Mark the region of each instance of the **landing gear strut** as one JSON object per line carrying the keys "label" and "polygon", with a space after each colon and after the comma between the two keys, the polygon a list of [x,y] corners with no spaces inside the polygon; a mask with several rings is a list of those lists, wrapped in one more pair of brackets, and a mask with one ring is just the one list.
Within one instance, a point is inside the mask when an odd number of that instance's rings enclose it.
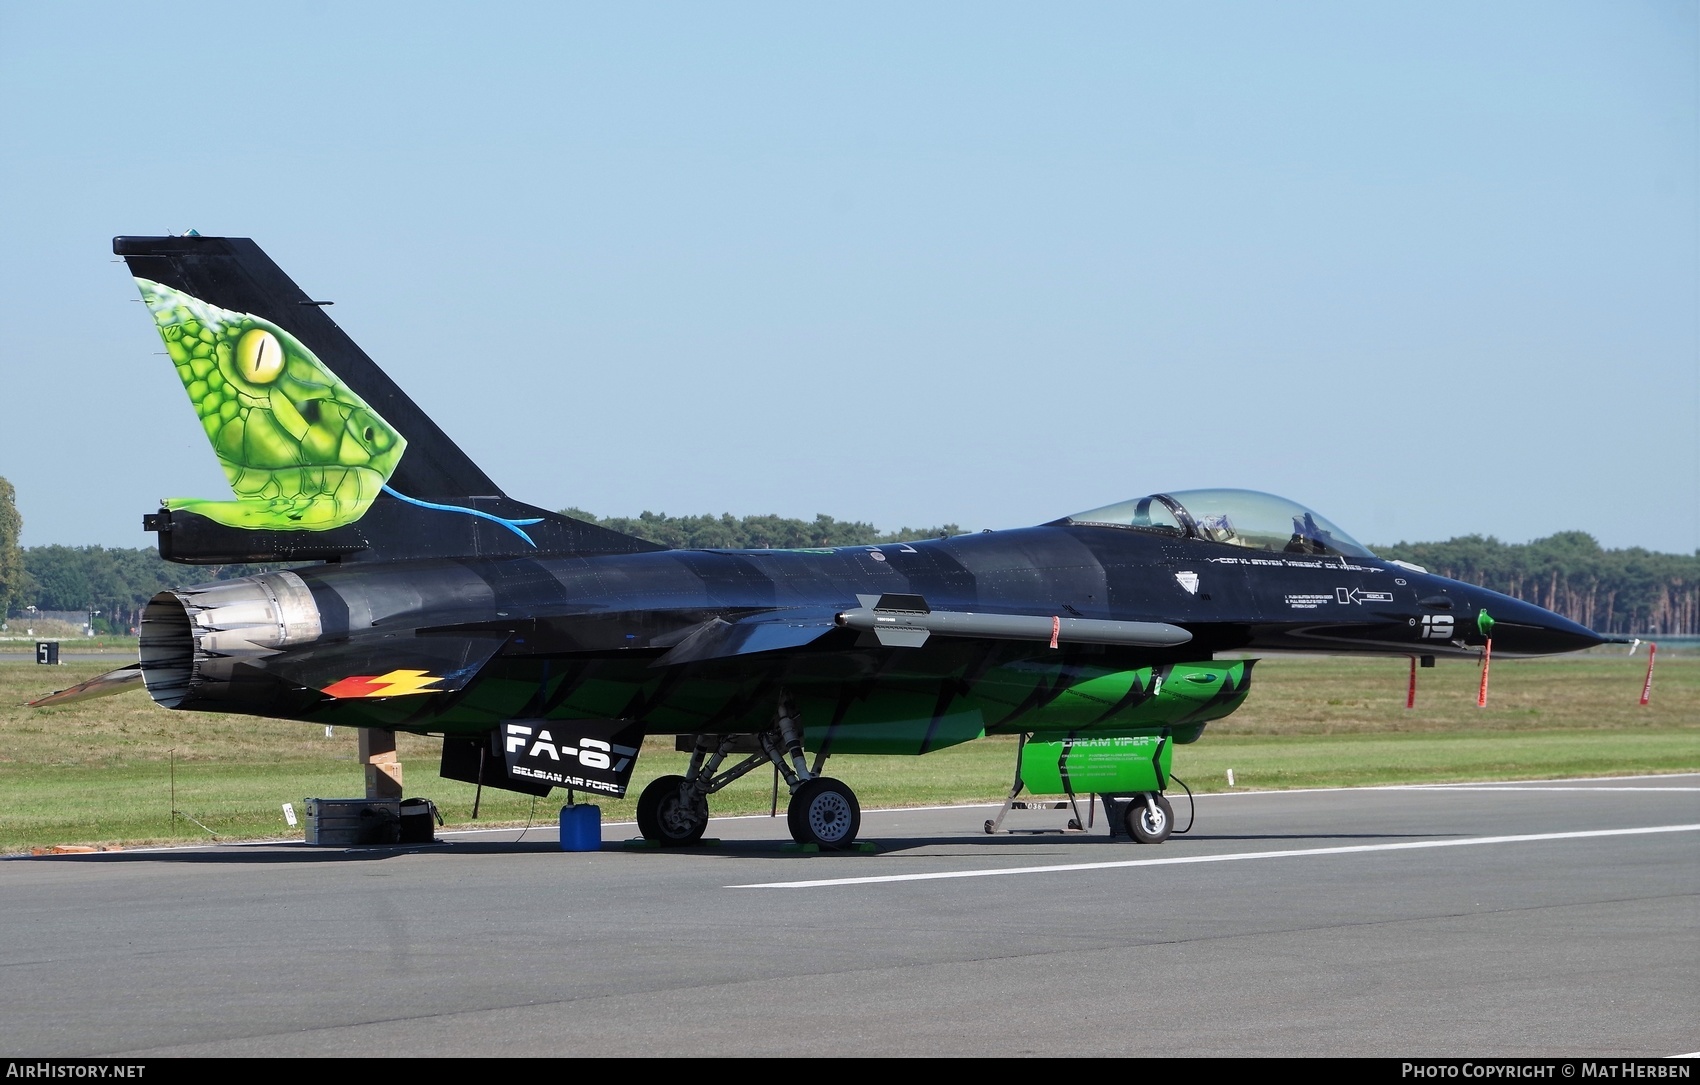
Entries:
{"label": "landing gear strut", "polygon": [[781,693],[771,730],[753,736],[760,748],[722,773],[721,764],[741,744],[747,751],[749,735],[697,735],[687,775],[660,777],[647,786],[639,798],[637,816],[639,830],[645,838],[663,846],[692,846],[700,841],[708,819],[707,797],[761,765],[772,764],[785,780],[791,795],[787,810],[787,824],[794,841],[832,851],[851,846],[860,828],[860,808],[853,791],[840,781],[819,775],[825,760],[825,750],[818,752],[812,767],[807,763],[798,714],[788,695]]}

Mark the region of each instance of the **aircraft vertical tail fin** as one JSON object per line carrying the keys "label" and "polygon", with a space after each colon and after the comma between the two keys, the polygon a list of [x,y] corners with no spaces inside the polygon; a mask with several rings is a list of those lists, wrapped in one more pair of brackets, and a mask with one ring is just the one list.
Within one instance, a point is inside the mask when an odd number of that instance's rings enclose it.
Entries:
{"label": "aircraft vertical tail fin", "polygon": [[143,523],[159,534],[161,556],[188,563],[553,553],[624,552],[655,549],[654,544],[517,502],[507,496],[330,318],[323,302],[307,296],[250,238],[182,237],[115,237],[114,252],[126,260],[234,493],[234,500],[173,499]]}

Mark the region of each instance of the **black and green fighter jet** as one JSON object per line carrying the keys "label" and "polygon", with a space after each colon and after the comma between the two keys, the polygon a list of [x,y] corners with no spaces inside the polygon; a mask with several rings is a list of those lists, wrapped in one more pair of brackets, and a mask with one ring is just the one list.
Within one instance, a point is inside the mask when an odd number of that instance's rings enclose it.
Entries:
{"label": "black and green fighter jet", "polygon": [[1230,489],[1156,493],[1030,527],[905,543],[802,550],[672,550],[510,499],[250,239],[189,236],[116,238],[235,495],[229,500],[172,499],[144,519],[165,558],[183,563],[316,562],[293,569],[158,594],[144,609],[138,664],[45,700],[97,695],[140,682],[159,705],[443,736],[443,775],[523,792],[623,793],[645,735],[672,735],[692,755],[686,775],[657,778],[641,793],[637,815],[643,836],[673,846],[701,838],[712,794],[751,769],[772,765],[790,788],[789,829],[798,842],[839,849],[856,840],[861,813],[850,786],[821,772],[836,754],[921,754],[988,735],[1023,735],[1017,790],[1121,796],[1115,817],[1136,840],[1162,841],[1171,829],[1169,755],[1245,701],[1255,655],[1286,651],[1432,656],[1531,655],[1587,649],[1606,638],[1534,605],[1376,556],[1316,512],[1268,494]]}

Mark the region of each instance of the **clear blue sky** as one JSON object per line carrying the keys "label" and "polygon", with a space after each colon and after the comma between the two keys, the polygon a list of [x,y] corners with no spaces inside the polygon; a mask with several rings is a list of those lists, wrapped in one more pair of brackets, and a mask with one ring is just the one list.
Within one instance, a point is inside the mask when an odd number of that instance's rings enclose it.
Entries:
{"label": "clear blue sky", "polygon": [[1155,490],[1211,486],[1262,488],[1309,504],[1367,543],[1489,533],[1514,542],[1578,528],[1608,544],[1687,552],[1700,547],[1700,22],[1695,1],[1578,3],[853,4],[54,4],[0,0],[0,472],[17,486],[27,543],[149,545],[139,520],[162,497],[229,493],[109,237],[195,230],[255,237],[511,495],[552,508],[831,515],[897,525],[1018,526]]}

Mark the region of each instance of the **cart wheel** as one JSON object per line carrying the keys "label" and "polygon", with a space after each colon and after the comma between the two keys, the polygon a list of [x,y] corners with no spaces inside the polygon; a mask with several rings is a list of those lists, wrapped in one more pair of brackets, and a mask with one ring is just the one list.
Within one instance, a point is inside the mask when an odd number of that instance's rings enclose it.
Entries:
{"label": "cart wheel", "polygon": [[1143,795],[1136,797],[1129,802],[1126,815],[1126,827],[1129,834],[1139,843],[1161,843],[1170,836],[1173,825],[1172,807],[1164,796],[1159,794],[1154,797],[1155,812],[1147,806]]}

